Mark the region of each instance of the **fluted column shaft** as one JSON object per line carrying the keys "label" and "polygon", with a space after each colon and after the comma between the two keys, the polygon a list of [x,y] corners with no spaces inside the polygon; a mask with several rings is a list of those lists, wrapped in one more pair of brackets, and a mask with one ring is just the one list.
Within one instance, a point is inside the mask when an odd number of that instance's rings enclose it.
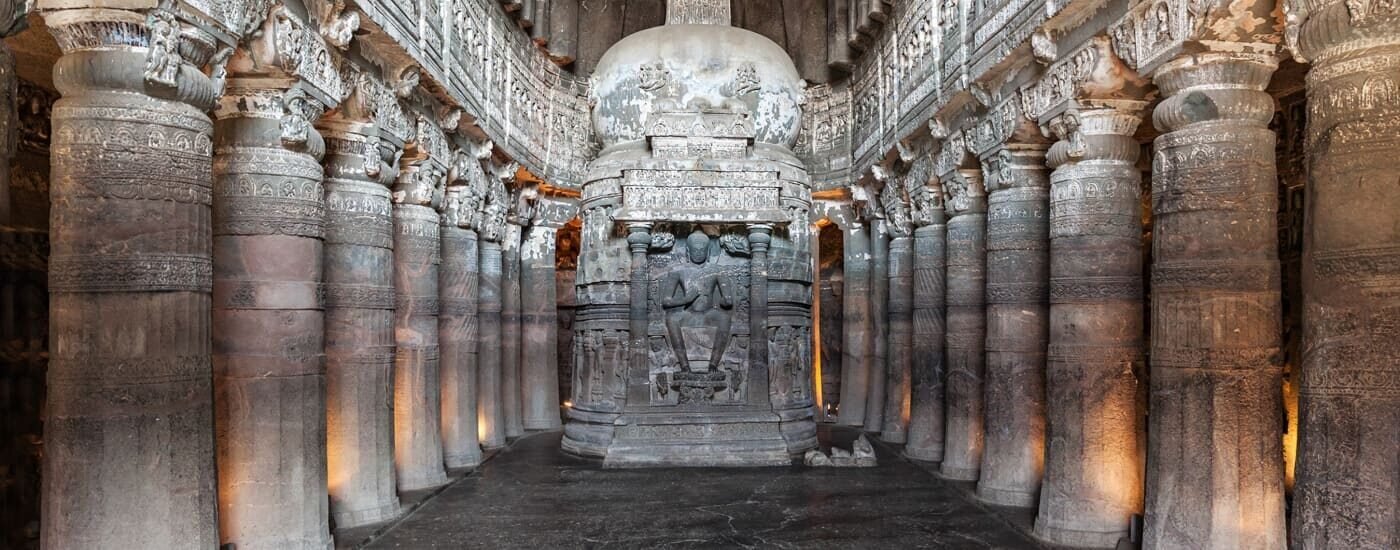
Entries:
{"label": "fluted column shaft", "polygon": [[1050,233],[1050,334],[1046,376],[1048,440],[1044,479],[1034,532],[1038,537],[1057,544],[1112,548],[1127,532],[1132,515],[1142,511],[1143,483],[1142,421],[1137,411],[1138,381],[1135,371],[1142,363],[1143,317],[1140,193],[1141,175],[1135,164],[1140,148],[1132,137],[1140,120],[1141,102],[1124,102],[1063,115],[1057,122],[1062,140],[1051,147],[1047,157],[1051,172]]}
{"label": "fluted column shaft", "polygon": [[406,167],[397,186],[410,188],[408,192],[396,191],[393,211],[394,233],[394,278],[396,297],[395,327],[396,343],[394,386],[394,441],[396,473],[401,492],[440,486],[446,483],[441,436],[439,309],[439,271],[441,259],[440,224],[439,213],[430,205],[413,202],[414,192],[411,187],[430,187],[436,176],[425,163]]}
{"label": "fluted column shaft", "polygon": [[337,528],[353,527],[386,521],[396,516],[400,510],[393,470],[393,420],[392,395],[395,346],[394,328],[393,229],[391,197],[386,185],[393,171],[379,159],[378,129],[369,123],[335,119],[321,121],[319,128],[327,143],[324,184],[326,212],[324,256],[326,385],[327,389],[327,465],[331,517]]}
{"label": "fluted column shaft", "polygon": [[[944,453],[945,419],[944,384],[946,375],[944,357],[946,242],[946,228],[941,201],[929,201],[929,207],[922,211],[925,224],[914,230],[913,257],[913,354],[911,396],[911,414],[904,454],[910,458],[926,461],[941,461]],[[925,193],[941,193],[935,189],[928,189]]]}
{"label": "fluted column shaft", "polygon": [[981,192],[980,171],[964,169],[955,176],[964,180],[964,194],[950,193],[949,216],[947,225],[946,310],[946,355],[947,365],[944,455],[939,472],[949,479],[974,481],[978,479],[983,446],[983,401],[986,324],[985,300],[986,264],[986,197]]}
{"label": "fluted column shaft", "polygon": [[[478,359],[477,355],[479,260],[478,236],[474,230],[460,227],[455,223],[444,223],[441,229],[442,263],[439,272],[440,309],[439,330],[441,353],[440,380],[442,445],[445,466],[449,468],[469,468],[478,466],[482,459],[478,428]],[[454,217],[444,216],[445,220],[455,221]]]}
{"label": "fluted column shaft", "polygon": [[913,355],[913,238],[906,228],[903,233],[895,233],[889,243],[888,266],[888,368],[886,402],[881,440],[892,443],[905,443],[911,410],[911,387]]}
{"label": "fluted column shaft", "polygon": [[864,426],[872,364],[870,364],[873,327],[870,323],[871,302],[870,238],[865,226],[857,220],[852,220],[843,228],[843,318],[842,375],[837,423],[848,426]]}
{"label": "fluted column shaft", "polygon": [[1153,167],[1153,237],[1151,363],[1145,548],[1281,548],[1285,546],[1280,349],[1281,307],[1276,219],[1278,206],[1274,132],[1267,127],[1274,110],[1274,99],[1264,91],[1277,64],[1273,56],[1201,53],[1172,60],[1153,76],[1165,99],[1154,109],[1154,123],[1165,133],[1156,139]]}
{"label": "fluted column shaft", "polygon": [[478,304],[478,336],[477,345],[479,397],[478,406],[479,438],[484,449],[498,449],[506,444],[502,392],[501,329],[501,288],[502,266],[500,243],[483,239],[480,243],[480,280]]}
{"label": "fluted column shaft", "polygon": [[327,548],[330,544],[327,497],[324,326],[321,295],[324,204],[320,158],[325,145],[318,133],[309,129],[293,143],[278,126],[310,125],[286,88],[268,88],[268,78],[231,81],[217,111],[214,164],[212,337],[215,381],[215,418],[220,486],[219,516],[222,541],[244,548]]}
{"label": "fluted column shaft", "polygon": [[1400,231],[1400,190],[1395,185],[1400,159],[1400,16],[1392,3],[1329,1],[1290,5],[1298,17],[1298,49],[1314,63],[1307,75],[1309,155],[1302,281],[1303,299],[1303,335],[1300,398],[1300,423],[1293,506],[1292,545],[1297,548],[1400,548],[1400,382]]}
{"label": "fluted column shaft", "polygon": [[556,268],[557,225],[537,223],[528,229],[521,251],[522,326],[523,334],[522,365],[525,415],[524,428],[528,430],[556,430],[562,427],[560,412],[558,349],[558,326]]}
{"label": "fluted column shaft", "polygon": [[501,315],[502,403],[504,427],[507,438],[515,438],[524,434],[523,411],[522,345],[523,341],[521,309],[521,251],[523,228],[512,222],[505,227],[501,244],[502,254],[502,274],[501,283],[502,311]]}
{"label": "fluted column shaft", "polygon": [[[215,548],[218,544],[211,338],[212,236],[211,213],[212,124],[206,113],[213,108],[214,86],[196,66],[207,59],[163,58],[172,74],[146,74],[149,51],[154,38],[143,14],[113,10],[58,10],[44,15],[64,51],[53,67],[54,85],[63,97],[53,105],[50,185],[49,346],[42,482],[41,540],[47,548]],[[151,15],[172,50],[181,39],[174,16]],[[174,85],[146,80],[171,75]],[[190,30],[211,45],[217,43],[202,31]],[[190,47],[193,57],[205,49]]]}
{"label": "fluted column shaft", "polygon": [[1033,507],[1036,503],[1044,466],[1045,426],[1045,355],[1048,338],[1049,228],[1049,179],[1044,146],[1011,144],[998,153],[999,174],[988,178],[987,257],[987,318],[985,396],[985,445],[977,494],[982,501],[1003,506]]}
{"label": "fluted column shaft", "polygon": [[878,432],[883,429],[889,364],[888,365],[889,346],[888,337],[889,329],[888,308],[889,286],[889,233],[886,220],[878,218],[871,221],[870,270],[870,307],[869,328],[872,344],[869,350],[870,371],[864,424],[867,431]]}

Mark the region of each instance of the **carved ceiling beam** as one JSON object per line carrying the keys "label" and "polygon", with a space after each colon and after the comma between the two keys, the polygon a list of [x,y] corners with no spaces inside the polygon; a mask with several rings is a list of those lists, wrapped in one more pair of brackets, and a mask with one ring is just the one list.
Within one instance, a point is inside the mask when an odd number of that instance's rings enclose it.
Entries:
{"label": "carved ceiling beam", "polygon": [[1273,55],[1282,39],[1275,18],[1275,3],[1266,1],[1244,3],[1227,0],[1150,0],[1134,6],[1129,13],[1109,29],[1114,50],[1124,63],[1144,75],[1150,75],[1168,61],[1179,55],[1210,51]]}

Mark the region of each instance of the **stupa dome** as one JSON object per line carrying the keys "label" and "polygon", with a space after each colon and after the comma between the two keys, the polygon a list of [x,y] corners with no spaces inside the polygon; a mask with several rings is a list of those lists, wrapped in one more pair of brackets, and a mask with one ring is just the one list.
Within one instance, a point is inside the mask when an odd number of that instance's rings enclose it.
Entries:
{"label": "stupa dome", "polygon": [[801,126],[801,101],[804,83],[785,50],[761,34],[725,25],[693,24],[672,24],[640,31],[621,40],[604,54],[594,72],[592,122],[604,148],[643,139],[656,112],[746,112],[752,121],[755,142],[793,147]]}

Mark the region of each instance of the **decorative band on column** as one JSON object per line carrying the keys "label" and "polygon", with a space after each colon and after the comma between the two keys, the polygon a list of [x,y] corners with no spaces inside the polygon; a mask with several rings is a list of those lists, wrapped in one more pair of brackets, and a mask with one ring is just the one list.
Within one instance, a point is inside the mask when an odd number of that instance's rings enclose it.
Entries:
{"label": "decorative band on column", "polygon": [[213,280],[212,260],[205,255],[159,254],[128,254],[105,256],[98,254],[73,254],[53,253],[49,260],[49,292],[142,292],[183,291],[206,293],[211,291]]}

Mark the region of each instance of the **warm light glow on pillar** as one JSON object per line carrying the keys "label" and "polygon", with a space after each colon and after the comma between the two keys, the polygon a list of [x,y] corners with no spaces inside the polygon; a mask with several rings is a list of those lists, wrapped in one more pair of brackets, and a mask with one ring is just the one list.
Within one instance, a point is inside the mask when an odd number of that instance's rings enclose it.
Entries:
{"label": "warm light glow on pillar", "polygon": [[1283,400],[1286,413],[1286,425],[1282,438],[1285,473],[1285,490],[1290,493],[1293,491],[1295,476],[1295,465],[1297,453],[1299,422],[1299,400],[1296,374],[1289,377],[1285,377],[1283,387]]}

